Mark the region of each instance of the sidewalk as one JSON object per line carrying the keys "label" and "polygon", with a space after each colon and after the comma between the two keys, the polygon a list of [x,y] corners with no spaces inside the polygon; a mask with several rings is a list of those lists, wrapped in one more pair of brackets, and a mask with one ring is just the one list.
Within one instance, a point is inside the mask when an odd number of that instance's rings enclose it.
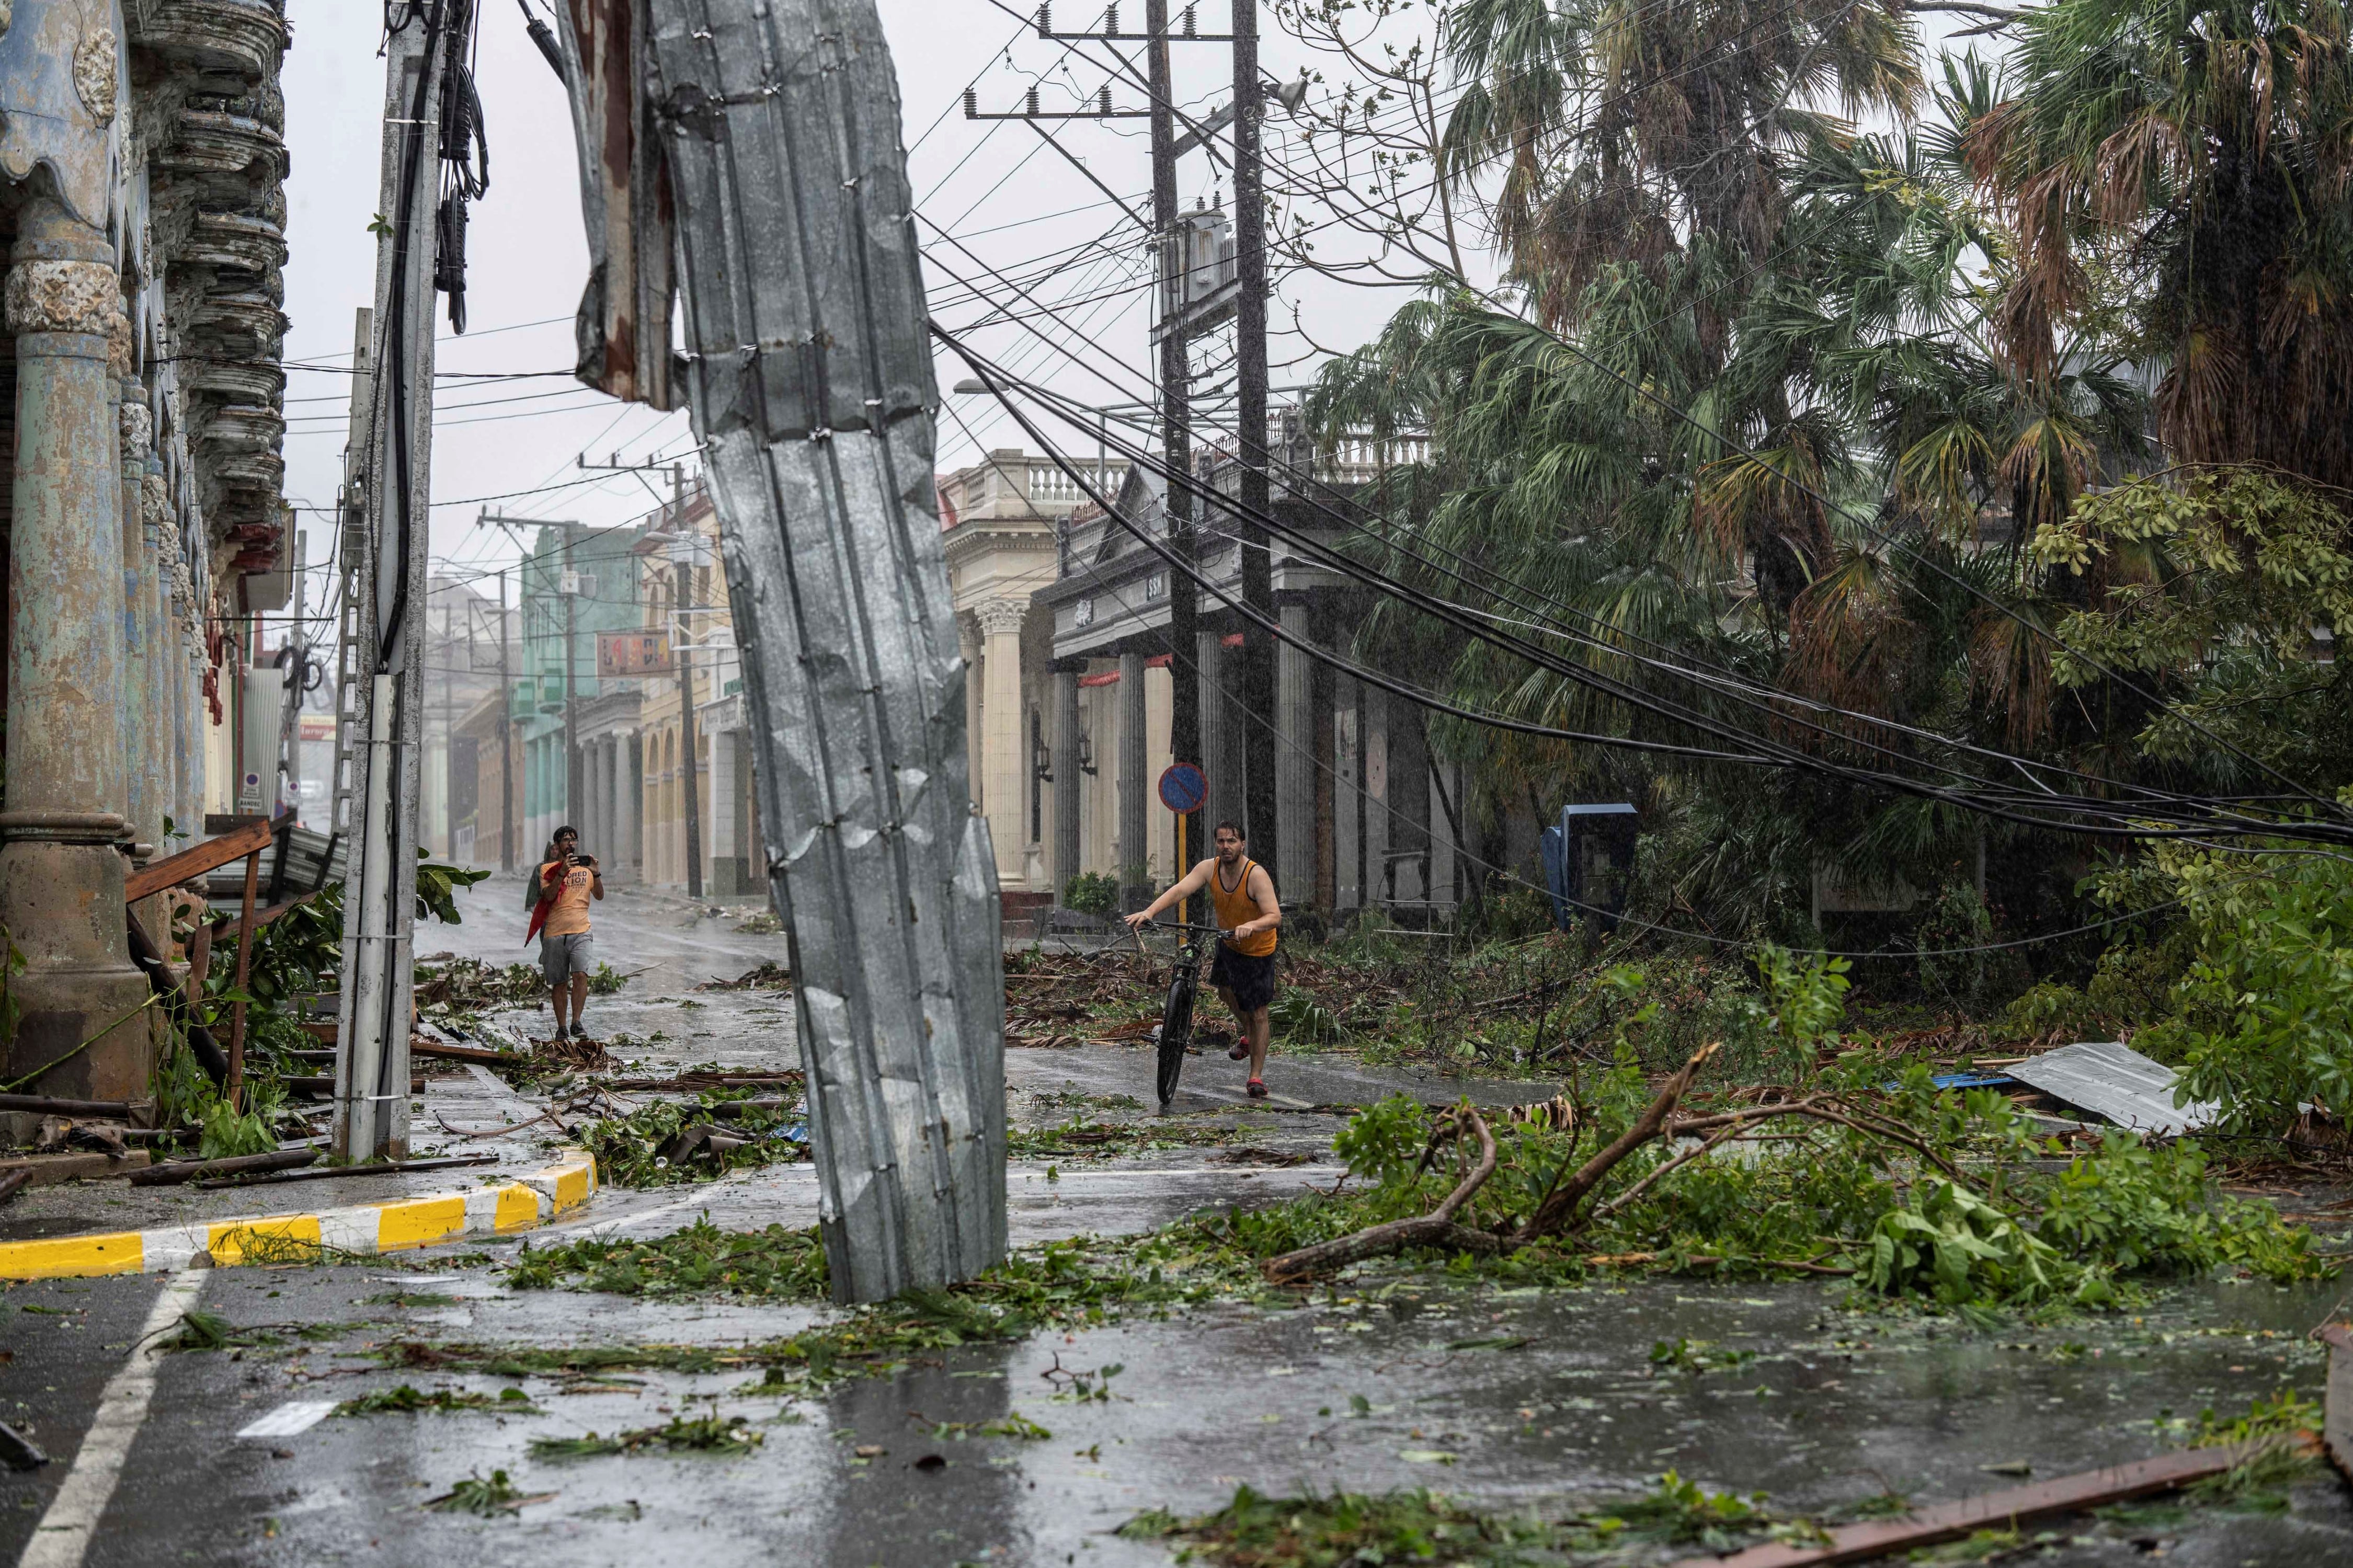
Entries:
{"label": "sidewalk", "polygon": [[28,1189],[0,1213],[0,1279],[74,1277],[175,1268],[203,1252],[216,1264],[284,1260],[289,1247],[369,1254],[532,1229],[583,1205],[598,1186],[595,1163],[545,1123],[502,1137],[464,1136],[532,1120],[544,1106],[470,1063],[462,1073],[430,1078],[411,1104],[411,1159],[487,1154],[496,1161],[480,1166],[286,1181],[205,1189],[193,1185],[132,1186],[121,1180],[81,1181]]}

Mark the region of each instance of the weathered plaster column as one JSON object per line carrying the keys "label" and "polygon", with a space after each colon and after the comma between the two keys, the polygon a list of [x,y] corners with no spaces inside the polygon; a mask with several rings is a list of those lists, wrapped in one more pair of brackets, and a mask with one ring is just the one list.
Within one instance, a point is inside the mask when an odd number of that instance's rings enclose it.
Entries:
{"label": "weathered plaster column", "polygon": [[148,679],[156,707],[150,724],[152,796],[156,803],[157,828],[163,816],[172,816],[177,826],[181,762],[183,661],[173,591],[173,559],[164,547],[167,538],[176,541],[176,531],[170,531],[170,496],[162,464],[150,444],[139,479],[144,599],[140,610],[149,629]]}
{"label": "weathered plaster column", "polygon": [[738,758],[741,753],[741,732],[720,731],[710,734],[711,762],[709,786],[710,810],[703,826],[704,850],[710,861],[706,888],[713,896],[732,896],[739,891],[732,862],[740,852],[736,840],[737,805],[736,800]]}
{"label": "weathered plaster column", "polygon": [[621,861],[629,881],[646,880],[643,854],[645,797],[643,773],[643,742],[641,734],[624,738],[619,748],[622,780],[618,837]]}
{"label": "weathered plaster column", "polygon": [[1000,892],[1029,891],[1025,877],[1026,848],[1030,840],[1027,811],[1027,737],[1024,733],[1020,644],[1026,605],[1013,599],[985,602],[976,612],[983,642],[985,692],[982,708],[987,725],[982,739],[982,799],[996,858]]}
{"label": "weathered plaster column", "polygon": [[1358,910],[1364,902],[1365,880],[1362,859],[1361,826],[1365,807],[1359,707],[1361,699],[1360,683],[1355,677],[1335,672],[1332,722],[1335,775],[1333,780],[1335,915]]}
{"label": "weathered plaster column", "polygon": [[1388,693],[1367,683],[1363,686],[1361,746],[1364,779],[1363,862],[1364,901],[1366,907],[1378,909],[1392,894],[1388,875],[1388,853],[1392,839],[1393,816],[1388,795]]}
{"label": "weathered plaster column", "polygon": [[1156,889],[1145,888],[1147,843],[1146,715],[1145,656],[1129,651],[1120,656],[1118,691],[1119,730],[1115,789],[1116,815],[1115,863],[1124,910],[1140,909]]}
{"label": "weathered plaster column", "polygon": [[116,490],[121,534],[121,599],[118,612],[122,628],[121,682],[115,710],[124,756],[123,809],[134,841],[153,847],[160,842],[161,803],[153,796],[153,722],[158,708],[153,678],[154,647],[144,610],[147,552],[142,502],[147,453],[152,441],[152,422],[142,385],[134,378],[117,384],[120,472]]}
{"label": "weathered plaster column", "polygon": [[116,405],[129,339],[110,244],[51,198],[35,198],[23,207],[5,288],[5,320],[16,336],[17,395],[10,563],[11,616],[5,811],[0,811],[0,920],[27,964],[12,987],[22,1014],[6,1069],[13,1079],[58,1065],[24,1086],[34,1092],[97,1099],[145,1099],[153,1065],[151,1037],[136,1020],[148,982],[129,961],[123,912],[125,766],[118,712],[122,674],[121,439]]}
{"label": "weathered plaster column", "polygon": [[1315,797],[1312,659],[1293,639],[1305,640],[1308,635],[1308,607],[1303,603],[1283,604],[1279,613],[1285,637],[1278,645],[1273,756],[1276,784],[1278,897],[1287,905],[1307,906],[1315,899]]}
{"label": "weathered plaster column", "polygon": [[1081,793],[1079,674],[1075,668],[1059,668],[1052,675],[1056,715],[1053,761],[1055,833],[1051,873],[1057,903],[1061,901],[1070,880],[1082,869],[1081,829]]}
{"label": "weathered plaster column", "polygon": [[982,751],[984,733],[985,671],[982,666],[983,646],[975,616],[968,612],[956,616],[960,654],[965,668],[966,752],[968,787],[976,803],[987,809],[987,786]]}
{"label": "weathered plaster column", "polygon": [[1241,781],[1231,752],[1236,731],[1222,688],[1227,663],[1220,632],[1202,629],[1196,637],[1196,659],[1202,763],[1208,791],[1202,818],[1202,837],[1208,840],[1219,820],[1244,820]]}

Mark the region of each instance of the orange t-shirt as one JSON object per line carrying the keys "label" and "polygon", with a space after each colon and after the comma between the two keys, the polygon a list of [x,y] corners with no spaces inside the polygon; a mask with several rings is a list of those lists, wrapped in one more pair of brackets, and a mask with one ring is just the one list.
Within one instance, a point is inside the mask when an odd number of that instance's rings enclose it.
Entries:
{"label": "orange t-shirt", "polygon": [[[1238,881],[1229,890],[1224,884],[1221,867],[1213,864],[1208,895],[1219,926],[1228,932],[1247,922],[1261,918],[1262,913],[1249,890],[1250,876],[1259,864],[1246,858],[1242,860]],[[1225,943],[1244,956],[1264,957],[1273,952],[1278,945],[1278,931],[1269,927],[1238,942],[1225,937]]]}
{"label": "orange t-shirt", "polygon": [[[576,866],[572,868],[562,887],[556,893],[547,920],[543,929],[543,934],[561,935],[585,933],[590,931],[589,905],[591,900],[594,874],[587,867]],[[547,886],[547,874],[558,862],[546,862],[539,868],[542,888]]]}

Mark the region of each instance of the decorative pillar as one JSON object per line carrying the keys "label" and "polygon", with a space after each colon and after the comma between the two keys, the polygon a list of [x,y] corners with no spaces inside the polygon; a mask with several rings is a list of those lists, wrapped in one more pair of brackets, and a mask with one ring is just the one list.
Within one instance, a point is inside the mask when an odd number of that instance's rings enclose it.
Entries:
{"label": "decorative pillar", "polygon": [[1389,697],[1386,691],[1367,684],[1362,688],[1361,750],[1364,783],[1364,815],[1362,826],[1364,903],[1377,910],[1392,894],[1388,875],[1388,858],[1393,816],[1388,798],[1388,738]]}
{"label": "decorative pillar", "polygon": [[710,810],[703,823],[704,847],[710,861],[706,889],[713,896],[732,896],[740,891],[733,869],[734,858],[740,853],[736,841],[737,799],[737,760],[740,754],[739,731],[711,731]]}
{"label": "decorative pillar", "polygon": [[22,207],[5,292],[6,323],[16,335],[17,396],[9,567],[11,603],[5,812],[0,810],[0,921],[27,965],[11,986],[21,1015],[5,1071],[28,1092],[88,1099],[143,1100],[150,1092],[153,1047],[141,1011],[149,984],[129,960],[124,913],[125,763],[118,718],[122,678],[122,515],[117,401],[130,344],[110,242],[52,198],[35,197]]}
{"label": "decorative pillar", "polygon": [[1060,668],[1052,673],[1056,716],[1053,766],[1055,833],[1051,874],[1056,902],[1061,902],[1070,880],[1082,869],[1081,844],[1081,792],[1079,673],[1075,668]]}
{"label": "decorative pillar", "polygon": [[1115,788],[1116,816],[1115,863],[1123,910],[1134,910],[1148,902],[1153,890],[1145,888],[1147,847],[1145,674],[1145,656],[1134,651],[1121,654],[1118,689],[1119,729]]}
{"label": "decorative pillar", "polygon": [[1361,827],[1366,808],[1360,742],[1360,682],[1354,677],[1335,671],[1333,682],[1332,748],[1335,764],[1333,780],[1335,864],[1335,914],[1362,908],[1364,892]]}
{"label": "decorative pillar", "polygon": [[121,593],[118,614],[122,630],[121,682],[114,710],[124,754],[123,809],[134,841],[152,853],[160,841],[161,803],[153,797],[151,768],[153,725],[157,710],[152,677],[155,651],[144,612],[147,552],[142,503],[147,454],[152,439],[152,420],[140,383],[132,378],[117,384],[117,423],[120,470],[116,492],[121,544],[120,559]]}
{"label": "decorative pillar", "polygon": [[960,653],[965,670],[965,738],[968,785],[975,804],[987,807],[987,786],[982,751],[984,732],[985,672],[982,667],[982,644],[974,615],[961,614],[956,616]]}
{"label": "decorative pillar", "polygon": [[643,783],[643,741],[641,732],[628,736],[622,742],[620,761],[623,775],[619,832],[622,863],[630,880],[644,880],[643,834],[645,806]]}
{"label": "decorative pillar", "polygon": [[1001,893],[1029,890],[1024,873],[1029,833],[1027,774],[1029,752],[1023,722],[1020,645],[1026,606],[1018,600],[997,600],[982,604],[976,613],[983,641],[985,691],[981,714],[987,726],[981,736],[981,798],[989,826]]}
{"label": "decorative pillar", "polygon": [[1314,749],[1312,693],[1313,663],[1306,650],[1291,640],[1308,637],[1308,605],[1294,602],[1282,605],[1279,614],[1284,635],[1277,648],[1276,710],[1272,744],[1276,788],[1278,897],[1287,905],[1307,906],[1315,897]]}
{"label": "decorative pillar", "polygon": [[1228,665],[1220,632],[1206,629],[1196,633],[1196,657],[1202,764],[1208,787],[1200,835],[1204,844],[1194,847],[1207,848],[1216,823],[1227,819],[1244,821],[1242,784],[1232,752],[1235,730],[1223,688]]}

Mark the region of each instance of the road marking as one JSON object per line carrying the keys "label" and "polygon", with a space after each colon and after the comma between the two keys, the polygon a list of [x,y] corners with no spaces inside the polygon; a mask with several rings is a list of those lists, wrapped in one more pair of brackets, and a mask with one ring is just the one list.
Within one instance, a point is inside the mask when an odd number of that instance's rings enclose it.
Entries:
{"label": "road marking", "polygon": [[330,1400],[296,1400],[286,1402],[236,1433],[238,1439],[268,1438],[295,1436],[317,1424],[333,1411],[336,1402]]}
{"label": "road marking", "polygon": [[157,1297],[126,1362],[107,1384],[92,1422],[69,1473],[20,1560],[20,1568],[80,1568],[92,1535],[117,1487],[121,1469],[151,1404],[157,1379],[156,1357],[166,1352],[153,1342],[193,1306],[210,1270],[186,1269],[172,1276]]}

